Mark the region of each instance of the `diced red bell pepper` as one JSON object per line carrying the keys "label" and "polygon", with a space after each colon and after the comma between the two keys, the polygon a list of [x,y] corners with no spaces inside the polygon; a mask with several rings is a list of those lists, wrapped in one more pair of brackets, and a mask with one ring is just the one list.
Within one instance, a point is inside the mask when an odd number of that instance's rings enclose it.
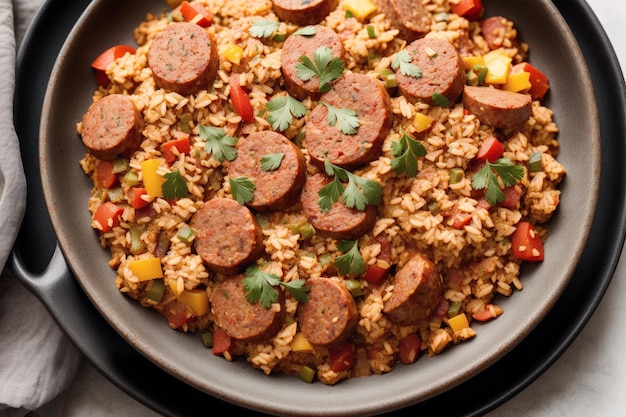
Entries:
{"label": "diced red bell pepper", "polygon": [[117,59],[125,55],[126,53],[135,54],[136,50],[132,46],[126,45],[116,45],[104,51],[93,61],[91,65],[96,71],[96,79],[99,85],[101,85],[105,87],[109,85],[110,81],[105,71],[108,66]]}
{"label": "diced red bell pepper", "polygon": [[504,195],[504,199],[498,204],[498,206],[511,209],[515,209],[517,206],[521,198],[521,194],[520,194],[515,186],[510,186],[512,187],[507,187],[502,190]]}
{"label": "diced red bell pepper", "polygon": [[374,265],[369,266],[367,270],[363,279],[369,283],[373,284],[377,284],[385,277],[386,277],[390,270],[390,267],[384,268],[378,265],[374,264]]}
{"label": "diced red bell pepper", "polygon": [[234,345],[234,340],[226,333],[227,332],[218,326],[213,333],[213,342],[212,353],[215,355],[222,355],[226,352],[231,353],[233,349]]}
{"label": "diced red bell pepper", "polygon": [[239,83],[239,74],[232,74],[229,80],[230,95],[233,106],[238,115],[241,117],[244,122],[252,122],[254,119],[254,111],[249,97],[242,87]]}
{"label": "diced red bell pepper", "polygon": [[187,1],[183,1],[180,7],[180,11],[183,16],[187,22],[195,23],[200,26],[205,28],[211,25],[212,21],[212,17],[209,11],[205,8],[203,4],[193,1],[191,3]]}
{"label": "diced red bell pepper", "polygon": [[398,350],[399,348],[398,356],[400,361],[405,364],[410,364],[415,363],[418,358],[422,342],[420,338],[416,333],[412,333],[402,338],[399,342]]}
{"label": "diced red bell pepper", "polygon": [[93,219],[98,222],[100,226],[99,230],[102,232],[108,232],[120,224],[120,217],[124,210],[123,208],[109,201],[107,201],[101,205],[97,208],[94,214]]}
{"label": "diced red bell pepper", "polygon": [[132,187],[128,193],[128,199],[131,206],[136,209],[140,209],[148,205],[150,202],[140,197],[143,195],[147,195],[146,189],[142,187]]}
{"label": "diced red bell pepper", "polygon": [[486,304],[488,305],[485,305],[484,309],[476,313],[472,313],[472,318],[478,321],[483,322],[489,321],[497,317],[497,315],[492,314],[492,311],[490,306],[493,306],[490,304]]}
{"label": "diced red bell pepper", "polygon": [[490,136],[483,141],[480,147],[476,158],[480,161],[488,161],[491,163],[493,163],[499,159],[502,155],[504,151],[504,147],[500,141],[494,136]]}
{"label": "diced red bell pepper", "polygon": [[[166,142],[162,146],[162,152],[167,163],[171,165],[178,159],[178,155],[181,154],[189,155],[191,148],[189,138],[188,136]],[[174,152],[173,148],[177,149],[178,153]]]}
{"label": "diced red bell pepper", "polygon": [[484,12],[484,8],[482,4],[481,0],[461,0],[455,4],[450,4],[451,11],[459,16],[463,17],[471,21],[474,21],[480,19]]}
{"label": "diced red bell pepper", "polygon": [[531,88],[529,89],[529,93],[533,99],[541,101],[550,88],[548,77],[538,69],[526,61],[513,66],[511,70],[512,73],[522,72],[526,72],[530,74],[529,80],[531,84]]}
{"label": "diced red bell pepper", "polygon": [[109,161],[99,160],[96,167],[96,177],[97,185],[103,188],[108,189],[115,187],[118,183],[118,177],[114,170],[114,161]]}
{"label": "diced red bell pepper", "polygon": [[544,251],[543,244],[540,237],[533,226],[529,223],[525,221],[521,221],[511,236],[511,239],[513,254],[516,258],[527,261],[544,261]]}
{"label": "diced red bell pepper", "polygon": [[342,344],[335,347],[329,348],[329,352],[330,358],[329,360],[331,369],[335,372],[340,372],[345,371],[352,368],[354,362],[355,348],[353,344],[349,342],[346,342]]}

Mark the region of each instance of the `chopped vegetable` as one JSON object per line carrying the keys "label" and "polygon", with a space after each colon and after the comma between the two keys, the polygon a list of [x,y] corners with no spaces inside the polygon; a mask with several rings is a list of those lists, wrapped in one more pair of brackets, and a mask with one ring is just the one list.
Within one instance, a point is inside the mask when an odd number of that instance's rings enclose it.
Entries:
{"label": "chopped vegetable", "polygon": [[432,215],[436,216],[440,214],[441,212],[441,207],[440,203],[436,200],[431,200],[428,204],[428,209],[431,213]]}
{"label": "chopped vegetable", "polygon": [[237,151],[235,148],[238,140],[235,138],[226,134],[226,133],[222,128],[200,125],[200,135],[201,139],[205,140],[205,151],[211,154],[216,161],[221,162],[225,160],[231,161],[235,159],[237,155]]}
{"label": "chopped vegetable", "polygon": [[514,185],[516,181],[524,177],[524,169],[520,166],[514,165],[510,159],[506,158],[501,158],[493,163],[486,161],[484,167],[473,175],[472,180],[472,187],[476,190],[486,189],[485,197],[487,201],[492,207],[503,201],[505,196],[498,182],[498,177],[502,180],[504,187],[508,187]]}
{"label": "chopped vegetable", "polygon": [[194,2],[190,3],[187,1],[183,1],[180,7],[180,11],[183,16],[187,22],[194,23],[200,26],[205,28],[211,25],[212,21],[212,17],[203,5]]}
{"label": "chopped vegetable", "polygon": [[405,364],[410,364],[415,363],[419,356],[420,351],[422,342],[419,336],[415,333],[412,333],[400,339],[398,347],[398,357],[401,362]]}
{"label": "chopped vegetable", "polygon": [[344,281],[346,287],[353,297],[357,297],[361,295],[362,295],[361,285],[359,280],[353,279],[349,279]]}
{"label": "chopped vegetable", "polygon": [[448,324],[452,330],[453,332],[457,332],[469,327],[469,323],[467,317],[464,313],[461,313],[449,319],[448,320]]}
{"label": "chopped vegetable", "polygon": [[343,60],[337,57],[333,57],[331,49],[325,46],[321,46],[314,51],[313,57],[313,61],[305,55],[301,56],[296,64],[296,75],[303,81],[307,81],[316,76],[319,78],[319,92],[325,92],[329,91],[331,87],[330,83],[341,76],[345,70]]}
{"label": "chopped vegetable", "polygon": [[377,10],[377,6],[370,0],[345,0],[343,3],[343,9],[352,13],[350,14],[360,20],[362,20]]}
{"label": "chopped vegetable", "polygon": [[184,225],[184,226],[180,228],[177,235],[180,241],[184,242],[185,243],[189,243],[193,240],[196,235],[196,231],[190,227],[186,225]]}
{"label": "chopped vegetable", "polygon": [[354,363],[354,358],[355,348],[353,344],[349,342],[344,342],[343,344],[329,348],[329,362],[331,369],[335,372],[342,372],[351,369]]}
{"label": "chopped vegetable", "polygon": [[421,133],[427,130],[432,124],[434,120],[430,117],[422,113],[417,113],[414,118],[413,123],[414,128],[415,128],[417,133]]}
{"label": "chopped vegetable", "polygon": [[160,302],[164,294],[165,290],[164,279],[154,279],[150,288],[147,293],[146,297],[150,300],[157,303]]}
{"label": "chopped vegetable", "polygon": [[533,226],[529,223],[525,221],[521,221],[511,236],[511,242],[514,256],[519,259],[527,261],[544,261],[544,251],[543,244],[540,237]]}
{"label": "chopped vegetable", "polygon": [[465,18],[471,21],[475,21],[480,19],[484,12],[484,8],[482,4],[481,0],[460,0],[456,3],[451,3],[450,8],[453,13]]}
{"label": "chopped vegetable", "polygon": [[189,306],[196,316],[202,316],[208,314],[209,310],[209,300],[206,291],[203,289],[194,289],[190,290],[185,290],[179,295],[177,297],[179,301],[188,306]]}
{"label": "chopped vegetable", "polygon": [[214,343],[213,334],[212,332],[203,332],[201,335],[201,339],[203,344],[206,348],[210,348],[212,347]]}
{"label": "chopped vegetable", "polygon": [[149,159],[141,162],[141,168],[144,186],[148,195],[151,197],[162,197],[163,195],[162,186],[167,180],[157,172],[163,160],[158,158],[153,159]]}
{"label": "chopped vegetable", "polygon": [[477,66],[480,67],[485,67],[486,65],[482,55],[478,55],[476,56],[467,56],[462,58],[466,71],[470,71],[474,70]]}
{"label": "chopped vegetable", "polygon": [[191,144],[190,146],[189,136],[184,137],[166,142],[161,146],[163,156],[168,165],[172,165],[178,158],[178,156],[182,154],[189,155],[191,150]]}
{"label": "chopped vegetable", "polygon": [[243,176],[241,177],[233,178],[229,178],[229,182],[231,190],[231,193],[236,200],[240,205],[244,205],[250,201],[254,198],[254,192],[257,186],[247,177]]}
{"label": "chopped vegetable", "polygon": [[405,174],[409,178],[417,176],[418,166],[417,159],[426,156],[426,149],[420,142],[414,139],[406,133],[404,131],[402,137],[397,141],[391,142],[391,149],[395,158],[391,160],[390,165],[397,175]]}
{"label": "chopped vegetable", "polygon": [[367,270],[363,279],[369,283],[373,284],[377,284],[387,276],[391,268],[391,267],[384,268],[376,264],[369,266]]}
{"label": "chopped vegetable", "polygon": [[529,79],[531,86],[528,92],[534,100],[542,100],[550,88],[547,76],[534,66],[527,62],[523,62],[515,65],[511,68],[511,73],[526,72],[530,74]]}
{"label": "chopped vegetable", "polygon": [[334,127],[337,123],[341,132],[347,135],[353,135],[357,133],[357,130],[360,125],[360,121],[357,115],[357,112],[348,108],[338,108],[322,101],[319,102],[328,109],[327,121],[329,126]]}
{"label": "chopped vegetable", "polygon": [[375,29],[373,25],[367,25],[366,28],[369,39],[375,39],[376,37]]}
{"label": "chopped vegetable", "polygon": [[530,73],[526,72],[520,72],[514,73],[510,72],[505,83],[502,88],[505,90],[515,92],[521,92],[528,91],[533,86],[530,82]]}
{"label": "chopped vegetable", "polygon": [[117,158],[113,163],[113,172],[117,174],[123,173],[127,171],[130,163],[128,159],[124,158]]}
{"label": "chopped vegetable", "polygon": [[249,97],[239,82],[239,74],[232,74],[229,80],[230,95],[233,106],[238,115],[241,117],[244,122],[250,122],[254,121],[254,111]]}
{"label": "chopped vegetable", "polygon": [[135,259],[130,261],[128,266],[131,271],[136,278],[140,281],[146,281],[158,278],[163,278],[163,272],[160,259],[155,257],[148,257],[150,258]]}
{"label": "chopped vegetable", "polygon": [[270,153],[272,154],[267,154],[262,157],[260,162],[262,171],[272,171],[277,170],[280,166],[282,161],[285,156],[285,153]]}
{"label": "chopped vegetable", "polygon": [[276,21],[265,19],[260,19],[252,22],[252,24],[249,30],[250,35],[257,38],[268,38],[280,27],[280,23]]}
{"label": "chopped vegetable", "polygon": [[299,373],[299,378],[303,381],[308,383],[312,383],[315,376],[316,371],[308,366],[304,365],[301,369]]}
{"label": "chopped vegetable", "polygon": [[243,282],[244,291],[246,294],[246,299],[251,305],[260,302],[262,307],[266,309],[270,308],[272,303],[278,302],[278,291],[275,287],[279,285],[283,286],[294,298],[300,302],[308,302],[308,297],[306,293],[310,288],[304,284],[305,280],[297,280],[289,282],[284,282],[276,275],[272,273],[268,273],[260,269],[255,263],[246,268],[246,277]]}
{"label": "chopped vegetable", "polygon": [[485,80],[486,83],[491,84],[505,84],[511,67],[512,58],[496,50],[486,53],[483,58],[488,71]]}
{"label": "chopped vegetable", "polygon": [[363,274],[365,270],[365,264],[358,247],[358,240],[352,241],[345,241],[345,240],[338,243],[337,248],[344,254],[334,259],[334,264],[337,270],[340,275],[346,275],[350,274],[359,275]]}
{"label": "chopped vegetable", "polygon": [[457,316],[461,307],[461,302],[458,301],[450,303],[447,314],[449,318],[451,318]]}
{"label": "chopped vegetable", "polygon": [[216,327],[213,333],[213,342],[212,353],[215,355],[222,355],[226,353],[230,354],[234,347],[234,340],[220,327]]}
{"label": "chopped vegetable", "polygon": [[114,162],[110,161],[99,160],[96,166],[96,180],[98,185],[103,188],[108,189],[112,188],[118,185],[118,177],[114,170]]}
{"label": "chopped vegetable", "polygon": [[531,172],[540,172],[543,170],[542,163],[542,153],[540,152],[535,152],[530,155],[528,165],[530,173]]}
{"label": "chopped vegetable", "polygon": [[91,67],[96,70],[96,80],[99,85],[106,87],[111,83],[106,73],[106,68],[117,59],[123,56],[127,53],[135,55],[136,51],[132,46],[124,45],[116,45],[104,51],[92,62]]}
{"label": "chopped vegetable", "polygon": [[[374,205],[379,203],[382,195],[382,189],[376,181],[363,178],[333,164],[326,160],[324,163],[326,175],[333,176],[333,181],[321,188],[318,193],[319,197],[318,203],[321,209],[326,211],[331,209],[332,205],[340,199],[349,208],[355,208],[363,212],[368,204]],[[342,182],[349,181],[346,188]]]}
{"label": "chopped vegetable", "polygon": [[135,209],[139,209],[145,207],[151,202],[141,197],[144,195],[148,195],[146,189],[142,187],[130,187],[128,194],[128,200],[131,206]]}
{"label": "chopped vegetable", "polygon": [[292,343],[291,344],[293,352],[308,351],[312,352],[314,349],[313,345],[309,342],[301,332],[297,332],[294,336]]}
{"label": "chopped vegetable", "polygon": [[503,309],[495,304],[486,304],[483,310],[472,314],[472,318],[478,321],[485,322],[496,318],[503,313]]}
{"label": "chopped vegetable", "polygon": [[452,184],[456,184],[460,182],[463,178],[464,177],[464,173],[463,169],[456,167],[458,168],[452,168],[449,173],[449,178],[450,176],[449,183]]}
{"label": "chopped vegetable", "polygon": [[169,200],[173,200],[186,197],[189,193],[186,181],[182,176],[179,169],[176,169],[175,171],[164,174],[165,181],[162,185],[162,194],[165,199]]}
{"label": "chopped vegetable", "polygon": [[120,217],[124,210],[123,208],[109,201],[107,201],[98,207],[94,213],[93,220],[98,223],[98,228],[101,232],[105,233],[111,231],[113,228],[118,226],[120,222]]}
{"label": "chopped vegetable", "polygon": [[409,76],[415,78],[421,78],[423,74],[421,69],[417,66],[412,63],[412,58],[408,51],[404,50],[400,50],[394,57],[391,64],[392,69],[399,71],[401,74]]}
{"label": "chopped vegetable", "polygon": [[272,99],[265,105],[268,112],[268,121],[275,130],[283,131],[288,128],[293,121],[293,118],[302,118],[306,113],[307,109],[301,102],[289,95],[284,95]]}
{"label": "chopped vegetable", "polygon": [[230,62],[236,65],[239,65],[243,56],[243,48],[233,43],[228,43],[224,48],[222,52],[223,56]]}
{"label": "chopped vegetable", "polygon": [[505,187],[502,191],[504,195],[503,200],[498,203],[498,206],[506,208],[513,209],[517,208],[518,204],[521,199],[521,194],[514,185],[509,187]]}
{"label": "chopped vegetable", "polygon": [[499,159],[502,155],[504,151],[504,147],[500,141],[494,136],[490,136],[483,141],[480,147],[476,157],[480,161],[488,161],[492,163]]}
{"label": "chopped vegetable", "polygon": [[145,231],[145,225],[134,225],[129,229],[130,243],[130,249],[131,253],[136,254],[140,254],[146,250],[146,246],[142,239],[141,240],[142,236]]}
{"label": "chopped vegetable", "polygon": [[129,186],[135,186],[139,184],[139,181],[137,173],[131,171],[127,171],[124,175],[123,179],[125,184]]}

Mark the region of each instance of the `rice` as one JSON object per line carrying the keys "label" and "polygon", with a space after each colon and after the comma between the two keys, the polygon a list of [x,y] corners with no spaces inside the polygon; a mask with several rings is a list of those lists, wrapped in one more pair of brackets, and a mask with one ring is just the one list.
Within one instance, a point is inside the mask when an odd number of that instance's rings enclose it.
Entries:
{"label": "rice", "polygon": [[[362,276],[340,276],[345,280],[357,280],[358,325],[352,340],[356,347],[354,368],[340,371],[332,370],[329,348],[312,346],[312,350],[294,350],[294,339],[298,333],[297,300],[285,292],[287,319],[279,332],[263,343],[235,342],[235,347],[222,355],[229,361],[242,357],[264,373],[298,374],[305,365],[315,370],[317,379],[330,386],[346,378],[391,372],[398,359],[402,339],[411,334],[420,335],[422,352],[430,357],[476,336],[472,321],[493,319],[504,313],[497,300],[522,290],[521,261],[512,255],[511,236],[522,219],[532,223],[543,242],[547,237],[546,223],[557,209],[560,197],[558,186],[567,171],[556,159],[559,147],[552,111],[535,100],[530,119],[520,128],[508,133],[503,156],[526,168],[532,153],[542,152],[542,171],[528,172],[514,187],[522,197],[516,208],[482,206],[468,174],[457,182],[450,181],[451,168],[469,170],[482,142],[494,133],[494,128],[483,124],[459,104],[446,108],[411,102],[392,91],[391,100],[393,123],[380,157],[354,172],[381,185],[382,199],[375,224],[359,241],[358,249],[365,265],[399,270],[417,251],[427,256],[436,266],[444,285],[442,301],[429,319],[419,325],[399,326],[388,319],[382,309],[395,290],[389,278],[380,285],[369,284]],[[268,121],[265,106],[273,96],[284,94],[281,66],[281,42],[253,38],[249,32],[252,22],[260,18],[277,21],[270,0],[199,0],[214,15],[212,25],[205,29],[216,39],[221,61],[213,87],[185,95],[157,88],[147,61],[148,50],[155,36],[172,22],[183,19],[177,10],[159,16],[148,14],[135,30],[136,53],[119,58],[105,70],[112,83],[93,92],[94,102],[111,93],[128,95],[144,120],[143,140],[139,149],[128,159],[128,168],[120,174],[119,186],[106,190],[97,181],[97,158],[88,153],[79,163],[94,185],[87,207],[92,213],[109,200],[124,207],[119,224],[100,234],[100,244],[111,251],[110,265],[116,272],[115,284],[121,293],[164,315],[172,328],[185,332],[213,332],[215,325],[212,310],[198,314],[178,299],[182,293],[205,294],[208,301],[227,275],[210,271],[194,249],[194,237],[184,238],[190,220],[207,199],[232,196],[225,165],[206,151],[199,129],[200,125],[219,127],[236,138],[273,128]],[[286,283],[309,278],[338,276],[334,261],[340,254],[337,241],[318,233],[303,237],[298,226],[309,224],[298,205],[286,211],[256,214],[263,231],[264,254],[256,263]],[[392,56],[407,45],[386,15],[375,13],[364,21],[347,17],[341,1],[322,23],[339,34],[346,50],[344,68],[374,77],[391,66]],[[192,142],[189,154],[176,151],[174,166],[160,165],[159,176],[178,169],[188,188],[188,196],[174,201],[143,196],[148,207],[134,210],[125,199],[133,185],[143,181],[141,163],[162,156],[161,144],[188,134]],[[448,0],[425,0],[421,1],[434,19],[428,36],[449,40],[465,56],[486,54],[490,49],[477,24],[450,13]],[[420,139],[426,155],[418,160],[418,174],[412,179],[392,170],[393,145],[404,133]],[[228,82],[232,73],[240,73],[240,84],[246,88],[256,115],[253,123],[244,123],[229,103]],[[515,42],[517,34],[512,23],[504,35],[500,50],[518,63],[527,59],[528,45]],[[140,280],[130,268],[132,261],[159,256],[163,278]],[[308,114],[292,122],[283,134],[299,146],[315,102],[309,98],[302,100]],[[470,326],[453,331],[447,320],[453,305],[470,320]],[[226,46],[234,42],[243,47],[240,65],[223,58]],[[427,133],[418,132],[413,119],[420,113],[433,120]],[[148,296],[159,279],[164,283],[164,295],[158,302]],[[462,228],[453,227],[453,209],[470,217]],[[384,258],[379,236],[391,242],[391,260]],[[298,27],[281,21],[277,33],[292,34]],[[318,171],[301,145],[309,175]],[[92,227],[99,229],[105,227],[94,219]],[[417,362],[418,352],[413,352],[409,362]],[[127,179],[127,172],[135,176],[134,184]],[[371,39],[368,27],[377,34]]]}

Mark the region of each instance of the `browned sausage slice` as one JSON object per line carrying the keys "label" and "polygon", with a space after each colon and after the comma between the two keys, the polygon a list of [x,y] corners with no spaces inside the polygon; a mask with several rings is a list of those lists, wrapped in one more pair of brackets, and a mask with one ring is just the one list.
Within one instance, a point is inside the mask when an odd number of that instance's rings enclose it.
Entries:
{"label": "browned sausage slice", "polygon": [[311,36],[306,36],[297,34],[293,34],[286,39],[284,43],[281,55],[281,69],[284,79],[285,87],[290,95],[300,100],[310,97],[315,100],[319,99],[321,92],[319,91],[320,85],[319,78],[315,76],[308,80],[304,81],[298,77],[296,67],[302,55],[306,56],[313,60],[314,52],[320,47],[324,46],[331,49],[333,57],[343,59],[344,53],[344,47],[337,33],[325,26],[314,25],[315,34]]}
{"label": "browned sausage slice", "polygon": [[469,112],[475,115],[483,123],[490,126],[503,129],[518,127],[527,121],[530,117],[532,113],[532,100],[531,95],[512,92],[489,87],[475,86],[466,86],[463,97],[463,105]]}
{"label": "browned sausage slice", "polygon": [[283,324],[286,314],[282,290],[278,287],[279,301],[266,310],[260,303],[251,304],[247,301],[243,285],[245,274],[240,274],[228,278],[222,282],[214,294],[211,300],[212,311],[214,315],[216,324],[220,327],[231,337],[246,342],[258,342],[270,338],[280,330]]}
{"label": "browned sausage slice", "polygon": [[260,226],[252,212],[246,207],[229,198],[215,198],[206,202],[193,216],[189,225],[198,233],[195,242],[195,248],[209,269],[227,274],[237,273],[260,257],[264,250],[263,237]]}
{"label": "browned sausage slice", "polygon": [[298,305],[298,326],[303,335],[310,343],[320,346],[329,346],[343,342],[350,338],[355,330],[358,320],[358,312],[354,299],[341,280],[337,277],[329,278],[319,277],[317,278],[309,278],[305,284],[311,288],[308,294],[309,301]]}
{"label": "browned sausage slice", "polygon": [[415,325],[427,319],[432,313],[438,304],[442,296],[442,285],[441,278],[434,264],[427,258],[420,254],[416,254],[396,273],[391,282],[393,286],[392,295],[384,304],[383,312],[390,320],[399,325]]}
{"label": "browned sausage slice", "polygon": [[348,208],[343,202],[339,201],[333,204],[330,210],[324,212],[319,205],[319,197],[318,193],[321,188],[330,182],[330,178],[323,174],[317,174],[308,177],[300,198],[303,211],[311,224],[317,231],[335,239],[353,240],[357,239],[367,232],[373,225],[376,219],[375,206],[368,205],[364,211],[360,211],[354,208]]}
{"label": "browned sausage slice", "polygon": [[102,98],[91,105],[82,120],[81,130],[82,140],[89,153],[100,159],[112,161],[120,157],[128,157],[140,147],[142,140],[143,121],[140,114],[136,110],[132,101],[129,97],[121,94],[112,94]]}
{"label": "browned sausage slice", "polygon": [[409,0],[374,0],[377,6],[379,11],[385,13],[386,17],[391,21],[392,27],[397,28],[399,32],[398,36],[408,42],[411,42],[424,36],[430,31],[431,23],[431,18],[429,13],[421,1]]}
{"label": "browned sausage slice", "polygon": [[209,86],[216,76],[219,65],[219,60],[216,42],[212,38],[205,29],[194,23],[184,22],[177,22],[169,25],[155,37],[148,53],[148,64],[153,74],[157,86],[172,91],[185,95],[194,93]]}
{"label": "browned sausage slice", "polygon": [[423,38],[413,42],[407,46],[406,50],[412,58],[411,64],[417,66],[422,72],[421,78],[405,74],[398,68],[396,72],[399,91],[412,102],[424,102],[432,105],[436,103],[433,94],[440,94],[444,96],[453,104],[463,91],[466,78],[464,64],[460,55],[453,45],[446,40],[434,38]]}
{"label": "browned sausage slice", "polygon": [[309,122],[307,123],[304,144],[313,162],[322,167],[325,159],[334,164],[350,170],[357,168],[377,158],[380,154],[384,142],[389,132],[392,121],[391,105],[389,96],[381,82],[366,75],[358,73],[348,73],[339,78],[329,92],[323,94],[320,100],[325,103],[342,110],[349,109],[355,111],[360,124],[356,134],[346,134],[341,131],[338,123],[333,126],[329,126],[328,117],[329,110],[325,105],[319,104],[312,110]]}
{"label": "browned sausage slice", "polygon": [[[306,164],[305,159],[300,149],[280,133],[269,131],[262,131],[254,133],[238,141],[237,150],[237,158],[230,162],[228,166],[228,173],[231,178],[246,176],[255,184],[254,199],[245,204],[251,208],[258,211],[282,210],[291,206],[297,201],[306,179]],[[277,169],[266,170],[262,168],[261,162],[263,158],[273,156],[275,158],[283,156]]]}
{"label": "browned sausage slice", "polygon": [[497,49],[503,47],[519,47],[519,42],[517,39],[517,34],[514,30],[514,23],[511,21],[501,16],[494,16],[485,19],[480,22],[481,33],[487,44],[491,50]]}
{"label": "browned sausage slice", "polygon": [[273,9],[276,15],[282,20],[301,26],[316,24],[320,22],[333,10],[337,7],[338,0],[273,0]]}

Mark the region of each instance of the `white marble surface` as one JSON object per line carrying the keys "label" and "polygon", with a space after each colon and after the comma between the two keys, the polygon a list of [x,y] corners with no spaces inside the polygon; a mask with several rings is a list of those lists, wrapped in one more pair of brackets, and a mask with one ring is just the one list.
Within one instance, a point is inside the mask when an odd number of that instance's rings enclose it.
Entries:
{"label": "white marble surface", "polygon": [[[553,417],[562,416],[613,416],[622,415],[626,409],[626,359],[623,354],[623,347],[626,343],[626,328],[621,321],[626,315],[626,260],[622,259],[608,291],[592,318],[579,336],[559,360],[530,386],[511,400],[489,414],[490,417],[537,416]],[[68,391],[48,407],[52,415],[61,415],[67,417],[108,417],[125,415],[142,416],[158,416],[154,412],[135,401],[110,383],[85,361],[75,382]],[[604,26],[618,54],[622,67],[626,69],[626,32],[623,27],[626,20],[626,9],[617,0],[587,0]]]}

